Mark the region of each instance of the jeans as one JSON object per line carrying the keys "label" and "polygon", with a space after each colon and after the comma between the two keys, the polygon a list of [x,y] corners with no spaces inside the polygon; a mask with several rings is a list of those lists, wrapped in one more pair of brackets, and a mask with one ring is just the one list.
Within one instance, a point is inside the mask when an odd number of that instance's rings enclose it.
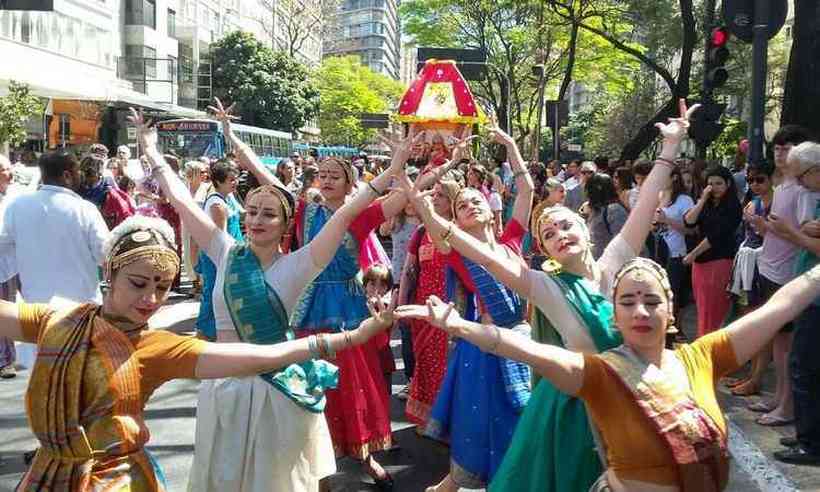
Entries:
{"label": "jeans", "polygon": [[795,322],[794,340],[789,360],[793,389],[796,434],[801,448],[806,452],[816,455],[820,455],[820,359],[817,355],[820,348],[820,331],[818,327],[820,323],[820,306],[813,304],[800,315]]}

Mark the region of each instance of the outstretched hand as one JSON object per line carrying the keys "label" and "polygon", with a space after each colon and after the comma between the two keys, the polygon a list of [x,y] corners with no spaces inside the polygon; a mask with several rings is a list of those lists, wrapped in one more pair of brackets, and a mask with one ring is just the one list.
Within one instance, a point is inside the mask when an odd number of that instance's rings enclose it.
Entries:
{"label": "outstretched hand", "polygon": [[669,118],[667,123],[655,122],[655,127],[659,130],[665,141],[672,143],[678,144],[686,137],[692,115],[700,108],[701,104],[696,104],[691,107],[687,108],[687,104],[685,99],[681,98],[679,101],[679,117],[675,118]]}
{"label": "outstretched hand", "polygon": [[213,114],[214,118],[221,122],[223,126],[223,132],[225,135],[229,135],[231,131],[230,124],[232,121],[241,119],[233,113],[236,105],[235,103],[226,108],[218,97],[214,97],[214,105],[208,105],[207,110]]}
{"label": "outstretched hand", "polygon": [[435,326],[455,336],[457,331],[456,324],[462,319],[459,313],[454,308],[453,304],[444,302],[436,296],[430,296],[427,300],[425,305],[405,305],[397,307],[394,313],[395,318],[399,320],[406,319],[422,319]]}
{"label": "outstretched hand", "polygon": [[381,143],[389,147],[392,155],[391,166],[394,172],[399,168],[403,168],[406,162],[410,157],[413,151],[414,146],[424,140],[425,131],[418,132],[415,127],[411,127],[410,132],[406,138],[402,137],[400,132],[394,132],[391,134],[380,134],[378,137]]}
{"label": "outstretched hand", "polygon": [[356,331],[360,334],[358,338],[362,344],[378,333],[392,326],[394,321],[395,296],[389,305],[385,305],[378,297],[370,297],[367,302],[367,306],[370,313],[371,317],[363,322]]}
{"label": "outstretched hand", "polygon": [[146,119],[142,110],[131,107],[129,109],[129,115],[126,119],[136,127],[137,135],[137,139],[144,153],[149,149],[156,148],[158,141],[158,137],[156,129],[151,121]]}

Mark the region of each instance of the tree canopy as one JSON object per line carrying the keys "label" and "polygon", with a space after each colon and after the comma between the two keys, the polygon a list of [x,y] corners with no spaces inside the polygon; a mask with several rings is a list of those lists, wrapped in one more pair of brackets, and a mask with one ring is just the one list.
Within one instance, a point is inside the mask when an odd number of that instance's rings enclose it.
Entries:
{"label": "tree canopy", "polygon": [[309,69],[285,52],[275,52],[254,38],[251,34],[238,31],[226,36],[214,45],[212,53],[214,95],[230,103],[236,103],[243,123],[268,128],[286,131],[296,131],[319,112],[319,92]]}
{"label": "tree canopy", "polygon": [[319,122],[323,140],[328,143],[352,145],[357,146],[363,144],[374,136],[375,131],[362,128],[359,119],[361,113],[383,113],[392,111],[397,105],[400,98],[404,91],[402,84],[384,75],[375,72],[361,63],[360,58],[356,56],[329,57],[324,60],[318,72],[317,82],[321,95]]}
{"label": "tree canopy", "polygon": [[28,86],[12,80],[9,85],[9,93],[5,96],[0,98],[0,149],[4,148],[7,144],[18,145],[24,142],[27,134],[26,124],[30,117],[43,109],[43,105],[39,98],[31,94]]}

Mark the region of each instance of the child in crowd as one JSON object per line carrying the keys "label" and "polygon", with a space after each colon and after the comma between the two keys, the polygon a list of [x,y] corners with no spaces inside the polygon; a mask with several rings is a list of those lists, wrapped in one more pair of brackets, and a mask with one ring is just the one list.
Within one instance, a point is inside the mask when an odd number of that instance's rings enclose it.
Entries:
{"label": "child in crowd", "polygon": [[[389,267],[381,263],[375,263],[364,272],[362,281],[366,295],[368,299],[378,298],[377,312],[385,309],[393,303],[393,278]],[[392,373],[396,370],[395,363],[390,346],[390,331],[385,331],[374,337],[369,343],[375,344],[377,348],[385,381],[385,386],[389,402],[392,386]]]}

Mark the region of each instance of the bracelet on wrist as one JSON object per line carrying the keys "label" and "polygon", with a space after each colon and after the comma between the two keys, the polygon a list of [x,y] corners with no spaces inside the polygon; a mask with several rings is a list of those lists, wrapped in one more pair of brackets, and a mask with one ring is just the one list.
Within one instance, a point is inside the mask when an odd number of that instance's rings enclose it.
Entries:
{"label": "bracelet on wrist", "polygon": [[517,179],[518,177],[523,176],[529,174],[529,172],[525,170],[521,171],[519,171],[513,174],[513,179]]}
{"label": "bracelet on wrist", "polygon": [[494,332],[494,342],[492,346],[487,349],[489,353],[495,354],[501,341],[501,334],[499,326],[492,325]]}

